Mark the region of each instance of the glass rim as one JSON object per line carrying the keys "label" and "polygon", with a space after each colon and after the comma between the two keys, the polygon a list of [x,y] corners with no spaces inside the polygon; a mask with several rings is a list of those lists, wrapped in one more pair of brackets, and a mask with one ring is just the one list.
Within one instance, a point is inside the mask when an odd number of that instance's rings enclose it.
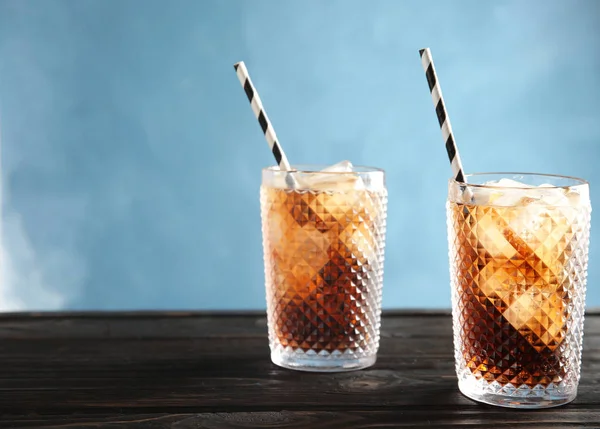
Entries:
{"label": "glass rim", "polygon": [[367,174],[380,173],[385,174],[385,170],[381,168],[377,167],[361,165],[353,165],[353,171],[322,171],[324,168],[331,167],[333,164],[292,164],[291,166],[294,170],[280,170],[278,166],[273,166],[273,165],[262,168],[263,172],[277,173],[312,174],[338,175],[361,174]]}
{"label": "glass rim", "polygon": [[449,182],[472,188],[499,188],[524,190],[526,189],[530,190],[532,186],[497,186],[486,184],[476,184],[467,182],[466,179],[470,177],[494,176],[503,176],[507,178],[513,177],[518,175],[522,176],[537,177],[546,177],[550,178],[571,180],[574,184],[566,185],[555,185],[551,184],[545,189],[562,189],[571,188],[574,186],[589,186],[589,182],[587,180],[577,177],[557,174],[518,172],[475,172],[477,173],[464,174],[465,181],[459,181],[453,177],[449,179]]}

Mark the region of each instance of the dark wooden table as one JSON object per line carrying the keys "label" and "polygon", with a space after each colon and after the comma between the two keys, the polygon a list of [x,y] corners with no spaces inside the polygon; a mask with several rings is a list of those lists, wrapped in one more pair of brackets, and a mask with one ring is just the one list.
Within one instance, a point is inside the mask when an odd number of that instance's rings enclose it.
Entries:
{"label": "dark wooden table", "polygon": [[384,316],[381,347],[377,365],[364,371],[333,374],[312,374],[282,369],[270,363],[264,313],[161,313],[13,314],[0,316],[0,428],[75,428],[236,428],[269,427],[299,428],[486,427],[568,428],[579,427],[600,428],[600,311],[586,316],[582,377],[578,398],[574,402],[561,408],[535,411],[516,411],[477,404],[459,394],[454,370],[450,315],[442,312],[389,312]]}

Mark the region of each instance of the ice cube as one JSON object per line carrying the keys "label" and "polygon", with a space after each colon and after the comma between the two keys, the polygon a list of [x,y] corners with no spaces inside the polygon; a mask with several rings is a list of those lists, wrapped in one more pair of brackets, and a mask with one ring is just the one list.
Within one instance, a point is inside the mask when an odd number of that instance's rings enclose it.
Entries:
{"label": "ice cube", "polygon": [[576,190],[572,189],[570,189],[565,193],[565,197],[569,200],[569,205],[574,207],[579,206],[580,202],[582,201],[580,193]]}
{"label": "ice cube", "polygon": [[514,180],[506,178],[503,178],[497,181],[491,181],[484,184],[487,188],[480,190],[479,198],[486,200],[485,204],[508,207],[520,204],[523,197],[522,188],[531,187]]}
{"label": "ice cube", "polygon": [[522,196],[522,191],[519,189],[528,186],[514,180],[505,178],[503,178],[498,181],[493,181],[485,182],[482,187],[475,186],[470,188],[474,204],[479,205],[512,206],[519,203]]}
{"label": "ice cube", "polygon": [[322,170],[324,174],[312,173],[309,175],[299,174],[295,176],[299,188],[324,191],[345,191],[355,189],[364,189],[364,184],[358,174],[334,174],[337,173],[350,173],[354,171],[351,161],[342,161]]}
{"label": "ice cube", "polygon": [[505,189],[501,191],[492,192],[489,197],[488,204],[504,207],[510,207],[520,205],[526,205],[533,202],[529,196],[524,196],[522,190],[509,189]]}
{"label": "ice cube", "polygon": [[322,170],[324,172],[353,172],[353,166],[351,162],[347,160],[345,160],[338,163],[328,167]]}
{"label": "ice cube", "polygon": [[486,182],[485,185],[490,187],[509,188],[532,188],[533,186],[519,182],[515,180],[506,178],[502,178],[501,180],[495,181]]}
{"label": "ice cube", "polygon": [[526,184],[507,178],[503,178],[498,181],[488,182],[485,183],[486,188],[478,188],[474,191],[476,204],[486,204],[503,207],[507,207],[521,205],[528,205],[534,203],[539,203],[543,205],[557,206],[572,205],[576,200],[576,196],[571,195],[572,199],[568,198],[564,188],[560,188],[550,184],[542,184],[538,186],[534,186]]}
{"label": "ice cube", "polygon": [[570,202],[566,195],[565,189],[561,188],[551,187],[543,187],[539,186],[543,189],[537,189],[536,194],[540,202],[540,203],[551,206],[569,206]]}

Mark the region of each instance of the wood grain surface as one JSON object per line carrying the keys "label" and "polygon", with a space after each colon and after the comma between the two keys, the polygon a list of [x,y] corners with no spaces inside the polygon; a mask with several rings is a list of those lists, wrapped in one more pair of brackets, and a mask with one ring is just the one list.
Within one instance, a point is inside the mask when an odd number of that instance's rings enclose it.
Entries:
{"label": "wood grain surface", "polygon": [[442,312],[399,311],[384,313],[381,346],[376,365],[363,371],[332,374],[313,374],[282,369],[270,363],[266,332],[266,319],[262,313],[176,313],[156,312],[128,313],[45,313],[7,314],[0,316],[0,428],[255,428],[267,427],[298,428],[485,427],[570,428],[581,427],[600,428],[600,312],[590,312],[586,315],[582,375],[578,397],[573,403],[559,408],[535,411],[514,411],[475,403],[459,394],[454,368],[450,314]]}

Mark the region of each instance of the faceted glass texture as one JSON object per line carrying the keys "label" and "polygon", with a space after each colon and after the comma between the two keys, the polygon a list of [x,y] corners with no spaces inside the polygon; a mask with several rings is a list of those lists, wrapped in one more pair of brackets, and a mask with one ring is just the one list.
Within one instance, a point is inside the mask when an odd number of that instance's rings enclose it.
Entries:
{"label": "faceted glass texture", "polygon": [[289,368],[314,371],[337,371],[363,368],[374,363],[379,343],[386,219],[387,193],[385,189],[374,191],[365,189],[336,191],[282,189],[263,185],[261,189],[261,208],[269,335],[272,361],[277,364]]}
{"label": "faceted glass texture", "polygon": [[535,408],[561,405],[575,398],[579,379],[582,342],[591,208],[588,201],[582,201],[577,206],[542,204],[529,197],[523,197],[513,206],[476,205],[453,201],[447,203],[448,232],[456,369],[461,391],[471,398],[494,405]]}

